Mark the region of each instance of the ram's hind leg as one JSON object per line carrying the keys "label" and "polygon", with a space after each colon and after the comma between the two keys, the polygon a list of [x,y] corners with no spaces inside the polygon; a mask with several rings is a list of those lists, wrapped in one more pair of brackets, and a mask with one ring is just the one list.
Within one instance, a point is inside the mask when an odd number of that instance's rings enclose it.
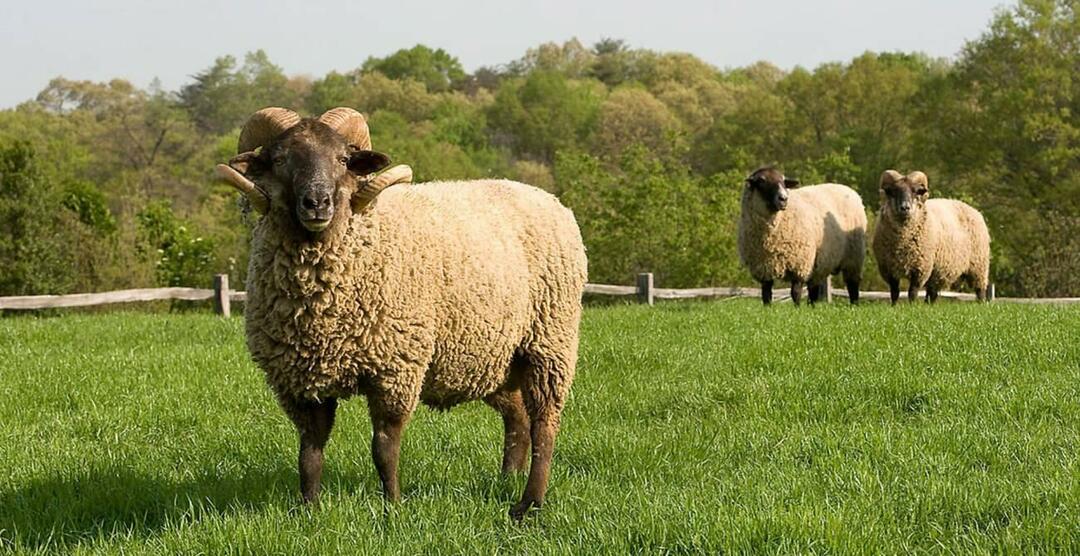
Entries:
{"label": "ram's hind leg", "polygon": [[530,509],[542,507],[547,488],[555,440],[559,430],[561,414],[573,377],[576,360],[576,337],[573,346],[567,346],[566,353],[545,358],[530,357],[522,376],[522,391],[524,404],[530,421],[531,451],[531,462],[527,482],[520,502],[511,508],[510,516],[519,521]]}
{"label": "ram's hind leg", "polygon": [[520,389],[498,391],[483,400],[500,413],[502,417],[504,426],[504,441],[502,465],[502,473],[524,472],[530,445],[530,422]]}
{"label": "ram's hind leg", "polygon": [[280,404],[297,428],[300,438],[299,460],[298,465],[302,498],[305,503],[318,504],[320,491],[324,459],[323,451],[328,441],[334,422],[337,404],[337,399],[329,399],[319,402],[290,399],[281,399]]}

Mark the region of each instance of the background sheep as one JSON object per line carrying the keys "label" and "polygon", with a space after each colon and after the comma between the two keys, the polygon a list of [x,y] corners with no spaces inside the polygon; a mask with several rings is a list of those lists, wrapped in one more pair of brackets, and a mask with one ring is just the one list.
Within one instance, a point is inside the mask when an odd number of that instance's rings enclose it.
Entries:
{"label": "background sheep", "polygon": [[914,302],[920,288],[926,287],[927,301],[934,302],[939,292],[964,279],[974,288],[978,299],[985,300],[989,282],[990,236],[982,215],[975,209],[963,202],[945,199],[929,199],[928,177],[922,172],[917,171],[905,176],[894,170],[886,170],[880,179],[880,209],[872,243],[873,251],[882,277],[889,284],[891,300],[894,305],[899,298],[901,278],[909,279],[908,299]]}
{"label": "background sheep", "polygon": [[745,181],[738,232],[738,249],[741,260],[761,286],[763,303],[771,303],[773,282],[777,280],[791,281],[791,297],[796,304],[800,303],[803,285],[810,284],[809,297],[811,302],[817,301],[829,286],[829,276],[842,271],[852,304],[858,301],[862,268],[865,257],[866,218],[861,199],[855,191],[843,185],[827,184],[791,189],[798,184],[798,180],[788,179],[775,168],[762,168],[751,174]]}
{"label": "background sheep", "polygon": [[523,184],[500,180],[400,185],[383,189],[391,180],[362,178],[388,165],[387,156],[371,151],[364,117],[350,109],[334,109],[318,119],[302,119],[289,110],[269,108],[252,115],[240,135],[239,155],[220,171],[251,198],[253,207],[264,212],[253,231],[247,289],[247,347],[300,433],[300,487],[305,501],[318,501],[324,448],[334,422],[337,400],[356,394],[366,395],[373,426],[372,454],[388,500],[400,498],[397,470],[402,430],[419,402],[441,408],[481,398],[502,414],[505,428],[503,471],[523,470],[531,442],[532,462],[524,495],[510,512],[516,519],[543,502],[560,415],[575,372],[582,291],[586,280],[586,256],[574,215],[548,193]]}

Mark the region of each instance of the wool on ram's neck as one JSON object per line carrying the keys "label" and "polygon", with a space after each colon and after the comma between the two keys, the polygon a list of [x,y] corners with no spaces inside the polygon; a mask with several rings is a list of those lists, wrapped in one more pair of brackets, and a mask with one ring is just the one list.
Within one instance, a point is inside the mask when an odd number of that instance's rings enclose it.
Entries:
{"label": "wool on ram's neck", "polygon": [[[344,282],[354,282],[366,274],[380,272],[371,262],[379,258],[363,256],[362,251],[371,248],[377,233],[376,218],[370,209],[355,217],[344,210],[334,216],[331,225],[321,232],[311,232],[303,228],[291,214],[272,213],[259,221],[253,232],[249,279],[258,281],[262,287],[255,291],[256,295],[271,293],[262,289],[273,289],[275,297],[281,296],[296,302],[295,310],[320,313],[333,303],[333,291]],[[271,280],[260,279],[257,275],[267,273],[274,275]]]}
{"label": "wool on ram's neck", "polygon": [[905,220],[899,219],[883,202],[877,222],[878,231],[874,234],[875,252],[884,254],[893,262],[894,270],[908,272],[920,266],[922,260],[929,252],[924,244],[933,239],[926,228],[928,224],[927,209],[925,205],[918,208]]}

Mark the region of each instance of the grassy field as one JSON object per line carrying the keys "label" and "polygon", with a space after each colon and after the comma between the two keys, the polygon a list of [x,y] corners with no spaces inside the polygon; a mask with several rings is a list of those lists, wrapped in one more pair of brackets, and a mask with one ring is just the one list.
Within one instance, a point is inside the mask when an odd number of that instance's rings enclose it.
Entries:
{"label": "grassy field", "polygon": [[91,553],[443,553],[742,552],[827,552],[1080,551],[1080,308],[961,304],[802,308],[781,305],[768,309],[743,301],[587,308],[578,376],[559,440],[547,505],[523,525],[513,525],[506,514],[525,481],[499,476],[501,421],[483,404],[467,404],[445,414],[421,409],[405,434],[402,466],[403,504],[385,509],[368,452],[370,429],[362,398],[344,403],[329,447],[323,510],[312,512],[297,505],[296,435],[245,354],[241,320],[209,316],[122,314],[0,319],[0,550]]}

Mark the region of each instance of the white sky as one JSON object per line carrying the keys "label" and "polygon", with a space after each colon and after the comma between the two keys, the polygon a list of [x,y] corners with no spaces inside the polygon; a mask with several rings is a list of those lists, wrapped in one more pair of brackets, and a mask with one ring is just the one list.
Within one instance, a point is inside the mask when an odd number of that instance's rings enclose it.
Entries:
{"label": "white sky", "polygon": [[669,0],[665,1],[573,0],[522,1],[506,0],[352,2],[344,0],[275,1],[141,0],[0,0],[0,109],[31,99],[55,76],[102,81],[120,76],[144,88],[157,76],[167,89],[176,89],[225,53],[237,56],[261,48],[287,73],[320,76],[332,69],[343,71],[357,67],[370,55],[380,56],[420,43],[444,49],[461,60],[467,70],[509,62],[542,42],[561,42],[576,36],[587,46],[604,37],[625,39],[632,47],[690,52],[723,69],[766,60],[783,67],[813,67],[825,61],[847,60],[865,51],[922,51],[934,56],[951,56],[986,29],[997,7],[1007,6],[1003,0],[913,0],[904,2],[873,0]]}

